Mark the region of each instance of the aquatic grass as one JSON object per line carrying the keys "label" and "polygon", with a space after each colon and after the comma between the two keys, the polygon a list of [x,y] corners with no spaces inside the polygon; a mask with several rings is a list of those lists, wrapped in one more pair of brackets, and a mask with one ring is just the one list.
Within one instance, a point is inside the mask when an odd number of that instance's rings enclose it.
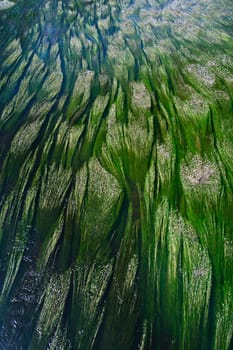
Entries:
{"label": "aquatic grass", "polygon": [[178,349],[230,349],[232,345],[232,167],[232,129],[231,124],[233,88],[232,81],[232,5],[230,1],[111,1],[87,2],[80,1],[26,2],[21,0],[0,18],[0,32],[4,40],[0,44],[0,144],[0,289],[1,313],[0,348],[32,349]]}
{"label": "aquatic grass", "polygon": [[[29,344],[28,349],[34,349],[35,347],[38,349],[43,349],[49,341],[54,332],[59,326],[62,322],[63,311],[69,289],[69,281],[71,277],[70,271],[68,271],[62,275],[60,274],[54,274],[50,280],[48,284],[42,300],[42,309],[36,327],[36,331]],[[51,308],[53,309],[53,313],[50,312]]]}

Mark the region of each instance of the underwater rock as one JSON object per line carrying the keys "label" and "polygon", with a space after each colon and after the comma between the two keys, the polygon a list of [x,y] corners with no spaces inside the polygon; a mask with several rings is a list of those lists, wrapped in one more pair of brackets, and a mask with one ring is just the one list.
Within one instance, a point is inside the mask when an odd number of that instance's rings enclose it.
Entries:
{"label": "underwater rock", "polygon": [[15,5],[15,3],[7,0],[2,0],[4,1],[0,1],[0,11],[3,10],[10,8]]}

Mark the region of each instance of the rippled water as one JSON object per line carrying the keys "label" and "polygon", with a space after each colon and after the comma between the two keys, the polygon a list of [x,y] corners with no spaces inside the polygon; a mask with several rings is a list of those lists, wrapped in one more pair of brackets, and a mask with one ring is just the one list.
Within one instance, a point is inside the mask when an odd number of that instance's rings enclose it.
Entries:
{"label": "rippled water", "polygon": [[233,6],[232,1],[141,0],[61,1],[20,1],[9,7],[5,1],[0,3],[0,350],[53,349],[156,349],[160,350],[231,349],[233,326],[232,216],[233,152]]}

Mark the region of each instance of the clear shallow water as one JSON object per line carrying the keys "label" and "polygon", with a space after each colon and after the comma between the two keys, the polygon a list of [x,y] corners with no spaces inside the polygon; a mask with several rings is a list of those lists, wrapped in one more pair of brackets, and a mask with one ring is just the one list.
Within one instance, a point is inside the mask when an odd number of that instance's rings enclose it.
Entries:
{"label": "clear shallow water", "polygon": [[230,349],[232,345],[232,168],[232,111],[233,77],[232,2],[220,1],[59,1],[30,2],[18,1],[14,7],[0,12],[0,273],[1,349]]}

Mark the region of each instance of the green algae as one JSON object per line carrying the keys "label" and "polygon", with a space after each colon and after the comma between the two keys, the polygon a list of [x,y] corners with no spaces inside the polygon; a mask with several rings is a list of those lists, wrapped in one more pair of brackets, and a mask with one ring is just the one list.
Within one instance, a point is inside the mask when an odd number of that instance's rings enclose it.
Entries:
{"label": "green algae", "polygon": [[228,1],[98,1],[76,1],[26,2],[22,0],[0,15],[0,33],[4,40],[0,40],[0,307],[0,348],[5,349],[179,349],[231,349],[233,328],[232,214],[233,154],[232,104],[233,96],[232,3]]}

